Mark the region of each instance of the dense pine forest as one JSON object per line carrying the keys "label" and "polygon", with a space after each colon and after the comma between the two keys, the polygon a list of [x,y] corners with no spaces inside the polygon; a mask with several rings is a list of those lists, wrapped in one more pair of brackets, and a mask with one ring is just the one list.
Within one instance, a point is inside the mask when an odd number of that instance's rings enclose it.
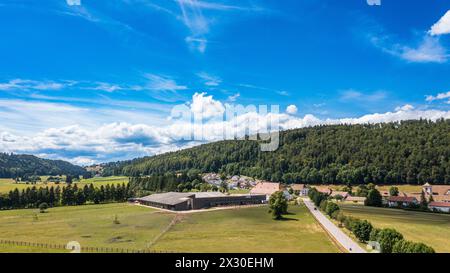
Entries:
{"label": "dense pine forest", "polygon": [[53,160],[43,159],[30,155],[22,155],[14,154],[0,153],[0,178],[13,178],[37,175],[68,175],[77,176],[86,174],[85,169],[79,166],[74,165],[68,162],[60,160]]}
{"label": "dense pine forest", "polygon": [[274,152],[261,152],[258,142],[239,140],[216,142],[180,151],[118,163],[111,163],[105,166],[105,174],[123,174],[133,176],[161,174],[196,169],[202,172],[215,172],[233,175],[240,174],[268,180],[289,183],[328,184],[360,184],[364,183],[387,184],[422,184],[426,182],[438,184],[450,184],[450,120],[440,120],[436,122],[422,120],[380,124],[319,126],[285,131],[280,134],[280,148]]}

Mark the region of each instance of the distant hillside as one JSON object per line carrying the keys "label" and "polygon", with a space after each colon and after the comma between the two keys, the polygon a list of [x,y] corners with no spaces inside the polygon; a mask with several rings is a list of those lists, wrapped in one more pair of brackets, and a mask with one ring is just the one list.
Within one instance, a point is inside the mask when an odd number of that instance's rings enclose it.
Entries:
{"label": "distant hillside", "polygon": [[228,174],[242,174],[257,178],[290,183],[302,183],[359,184],[363,183],[390,184],[421,184],[427,182],[443,184],[450,184],[450,120],[440,120],[436,122],[422,121],[407,121],[396,123],[365,125],[344,125],[322,126],[285,131],[281,133],[280,148],[274,152],[261,152],[256,141],[224,141],[203,145],[189,149],[131,161],[105,164],[104,174],[146,175],[197,169],[203,172],[222,172]]}
{"label": "distant hillside", "polygon": [[68,162],[60,160],[52,160],[44,159],[31,155],[24,155],[0,153],[0,178],[10,178],[21,177],[25,175],[29,176],[34,175],[82,175],[86,173],[85,169],[79,166],[74,165]]}

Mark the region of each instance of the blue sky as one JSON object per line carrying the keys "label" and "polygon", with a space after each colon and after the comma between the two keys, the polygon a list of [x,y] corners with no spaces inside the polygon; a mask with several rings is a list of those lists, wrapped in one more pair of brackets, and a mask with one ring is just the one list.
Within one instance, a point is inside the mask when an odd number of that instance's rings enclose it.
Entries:
{"label": "blue sky", "polygon": [[430,118],[449,117],[450,102],[450,2],[437,0],[415,1],[382,0],[380,6],[370,6],[363,0],[336,1],[332,0],[242,0],[238,1],[196,0],[113,0],[105,1],[83,0],[76,6],[76,0],[29,1],[25,0],[0,0],[0,116],[0,151],[30,153],[45,157],[66,159],[79,164],[86,164],[131,158],[191,146],[197,143],[172,138],[170,111],[176,105],[184,104],[193,107],[197,102],[215,113],[227,104],[258,105],[278,104],[283,112],[286,108],[284,128],[300,127],[333,121],[373,122],[425,117]]}

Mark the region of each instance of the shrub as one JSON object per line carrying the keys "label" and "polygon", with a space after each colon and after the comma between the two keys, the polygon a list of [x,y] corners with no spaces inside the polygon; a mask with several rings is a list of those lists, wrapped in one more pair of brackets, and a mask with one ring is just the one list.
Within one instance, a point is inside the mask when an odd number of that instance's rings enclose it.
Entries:
{"label": "shrub", "polygon": [[328,201],[326,200],[322,200],[319,206],[320,209],[325,212],[326,210],[327,205],[328,207]]}
{"label": "shrub", "polygon": [[392,253],[435,253],[434,249],[422,243],[417,243],[409,241],[403,240],[398,240],[394,245],[392,249]]}
{"label": "shrub", "polygon": [[359,221],[355,221],[352,226],[352,231],[358,239],[359,240],[362,242],[366,242],[366,241],[370,240],[370,236],[373,228],[372,224],[366,220],[357,220]]}
{"label": "shrub", "polygon": [[345,228],[351,231],[353,230],[353,225],[356,221],[360,220],[359,219],[349,216],[345,218],[344,223]]}
{"label": "shrub", "polygon": [[392,253],[393,246],[399,241],[403,239],[403,235],[394,229],[388,228],[384,229],[383,229],[378,233],[377,238],[381,248],[381,252],[386,253]]}
{"label": "shrub", "polygon": [[334,211],[331,215],[331,218],[337,220],[338,220],[339,213],[340,214],[341,214],[340,210],[338,210]]}
{"label": "shrub", "polygon": [[368,191],[367,197],[365,201],[365,205],[368,206],[374,206],[378,207],[382,206],[382,197],[379,191],[375,189],[372,189]]}
{"label": "shrub", "polygon": [[378,241],[378,235],[381,230],[382,229],[374,228],[373,228],[370,234],[370,241]]}
{"label": "shrub", "polygon": [[340,209],[338,205],[336,203],[332,202],[328,202],[325,209],[325,213],[329,215],[330,217],[335,211],[339,211]]}
{"label": "shrub", "polygon": [[45,213],[48,208],[48,204],[44,202],[40,204],[39,207],[40,213]]}
{"label": "shrub", "polygon": [[346,216],[340,211],[339,210],[335,219],[341,223],[339,224],[343,224],[346,219]]}

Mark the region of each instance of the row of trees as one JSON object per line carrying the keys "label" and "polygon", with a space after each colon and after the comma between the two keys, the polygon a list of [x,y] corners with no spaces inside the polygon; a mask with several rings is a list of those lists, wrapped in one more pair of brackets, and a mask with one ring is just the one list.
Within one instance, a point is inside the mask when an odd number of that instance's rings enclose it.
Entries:
{"label": "row of trees", "polygon": [[382,253],[434,253],[434,249],[422,243],[413,242],[404,240],[403,235],[394,229],[387,228],[381,229],[374,228],[372,224],[368,221],[359,219],[351,216],[347,216],[342,212],[337,204],[331,201],[328,201],[328,196],[319,192],[315,189],[309,190],[309,197],[319,208],[333,219],[337,220],[340,224],[353,233],[360,242],[366,243],[369,241],[378,242]]}
{"label": "row of trees", "polygon": [[113,202],[121,202],[125,201],[129,198],[133,197],[133,193],[130,189],[128,185],[123,184],[100,186],[99,188],[95,188],[92,184],[80,188],[75,184],[74,186],[70,185],[62,187],[61,186],[40,188],[33,187],[21,190],[17,189],[11,191],[7,194],[0,195],[0,209],[10,209],[33,208],[37,208],[40,204],[45,203],[51,207],[73,205],[82,205],[88,203],[96,203],[94,204]]}
{"label": "row of trees", "polygon": [[258,142],[241,140],[222,141],[175,152],[123,162],[112,163],[105,165],[105,173],[134,176],[147,175],[161,175],[167,172],[187,171],[194,168],[204,172],[213,172],[231,175],[246,175],[255,178],[287,183],[328,184],[344,184],[353,185],[373,183],[378,184],[422,184],[428,182],[436,184],[450,184],[450,120],[439,120],[435,122],[421,120],[379,124],[319,126],[285,131],[280,133],[280,146],[275,152],[262,152]]}
{"label": "row of trees", "polygon": [[130,177],[130,188],[135,192],[137,196],[141,196],[156,192],[162,192],[173,191],[182,192],[199,191],[203,192],[212,191],[220,191],[224,192],[228,191],[228,185],[224,182],[220,185],[216,186],[203,182],[200,171],[196,169],[192,169],[186,172],[175,173],[171,172],[161,175],[153,175],[134,177]]}

